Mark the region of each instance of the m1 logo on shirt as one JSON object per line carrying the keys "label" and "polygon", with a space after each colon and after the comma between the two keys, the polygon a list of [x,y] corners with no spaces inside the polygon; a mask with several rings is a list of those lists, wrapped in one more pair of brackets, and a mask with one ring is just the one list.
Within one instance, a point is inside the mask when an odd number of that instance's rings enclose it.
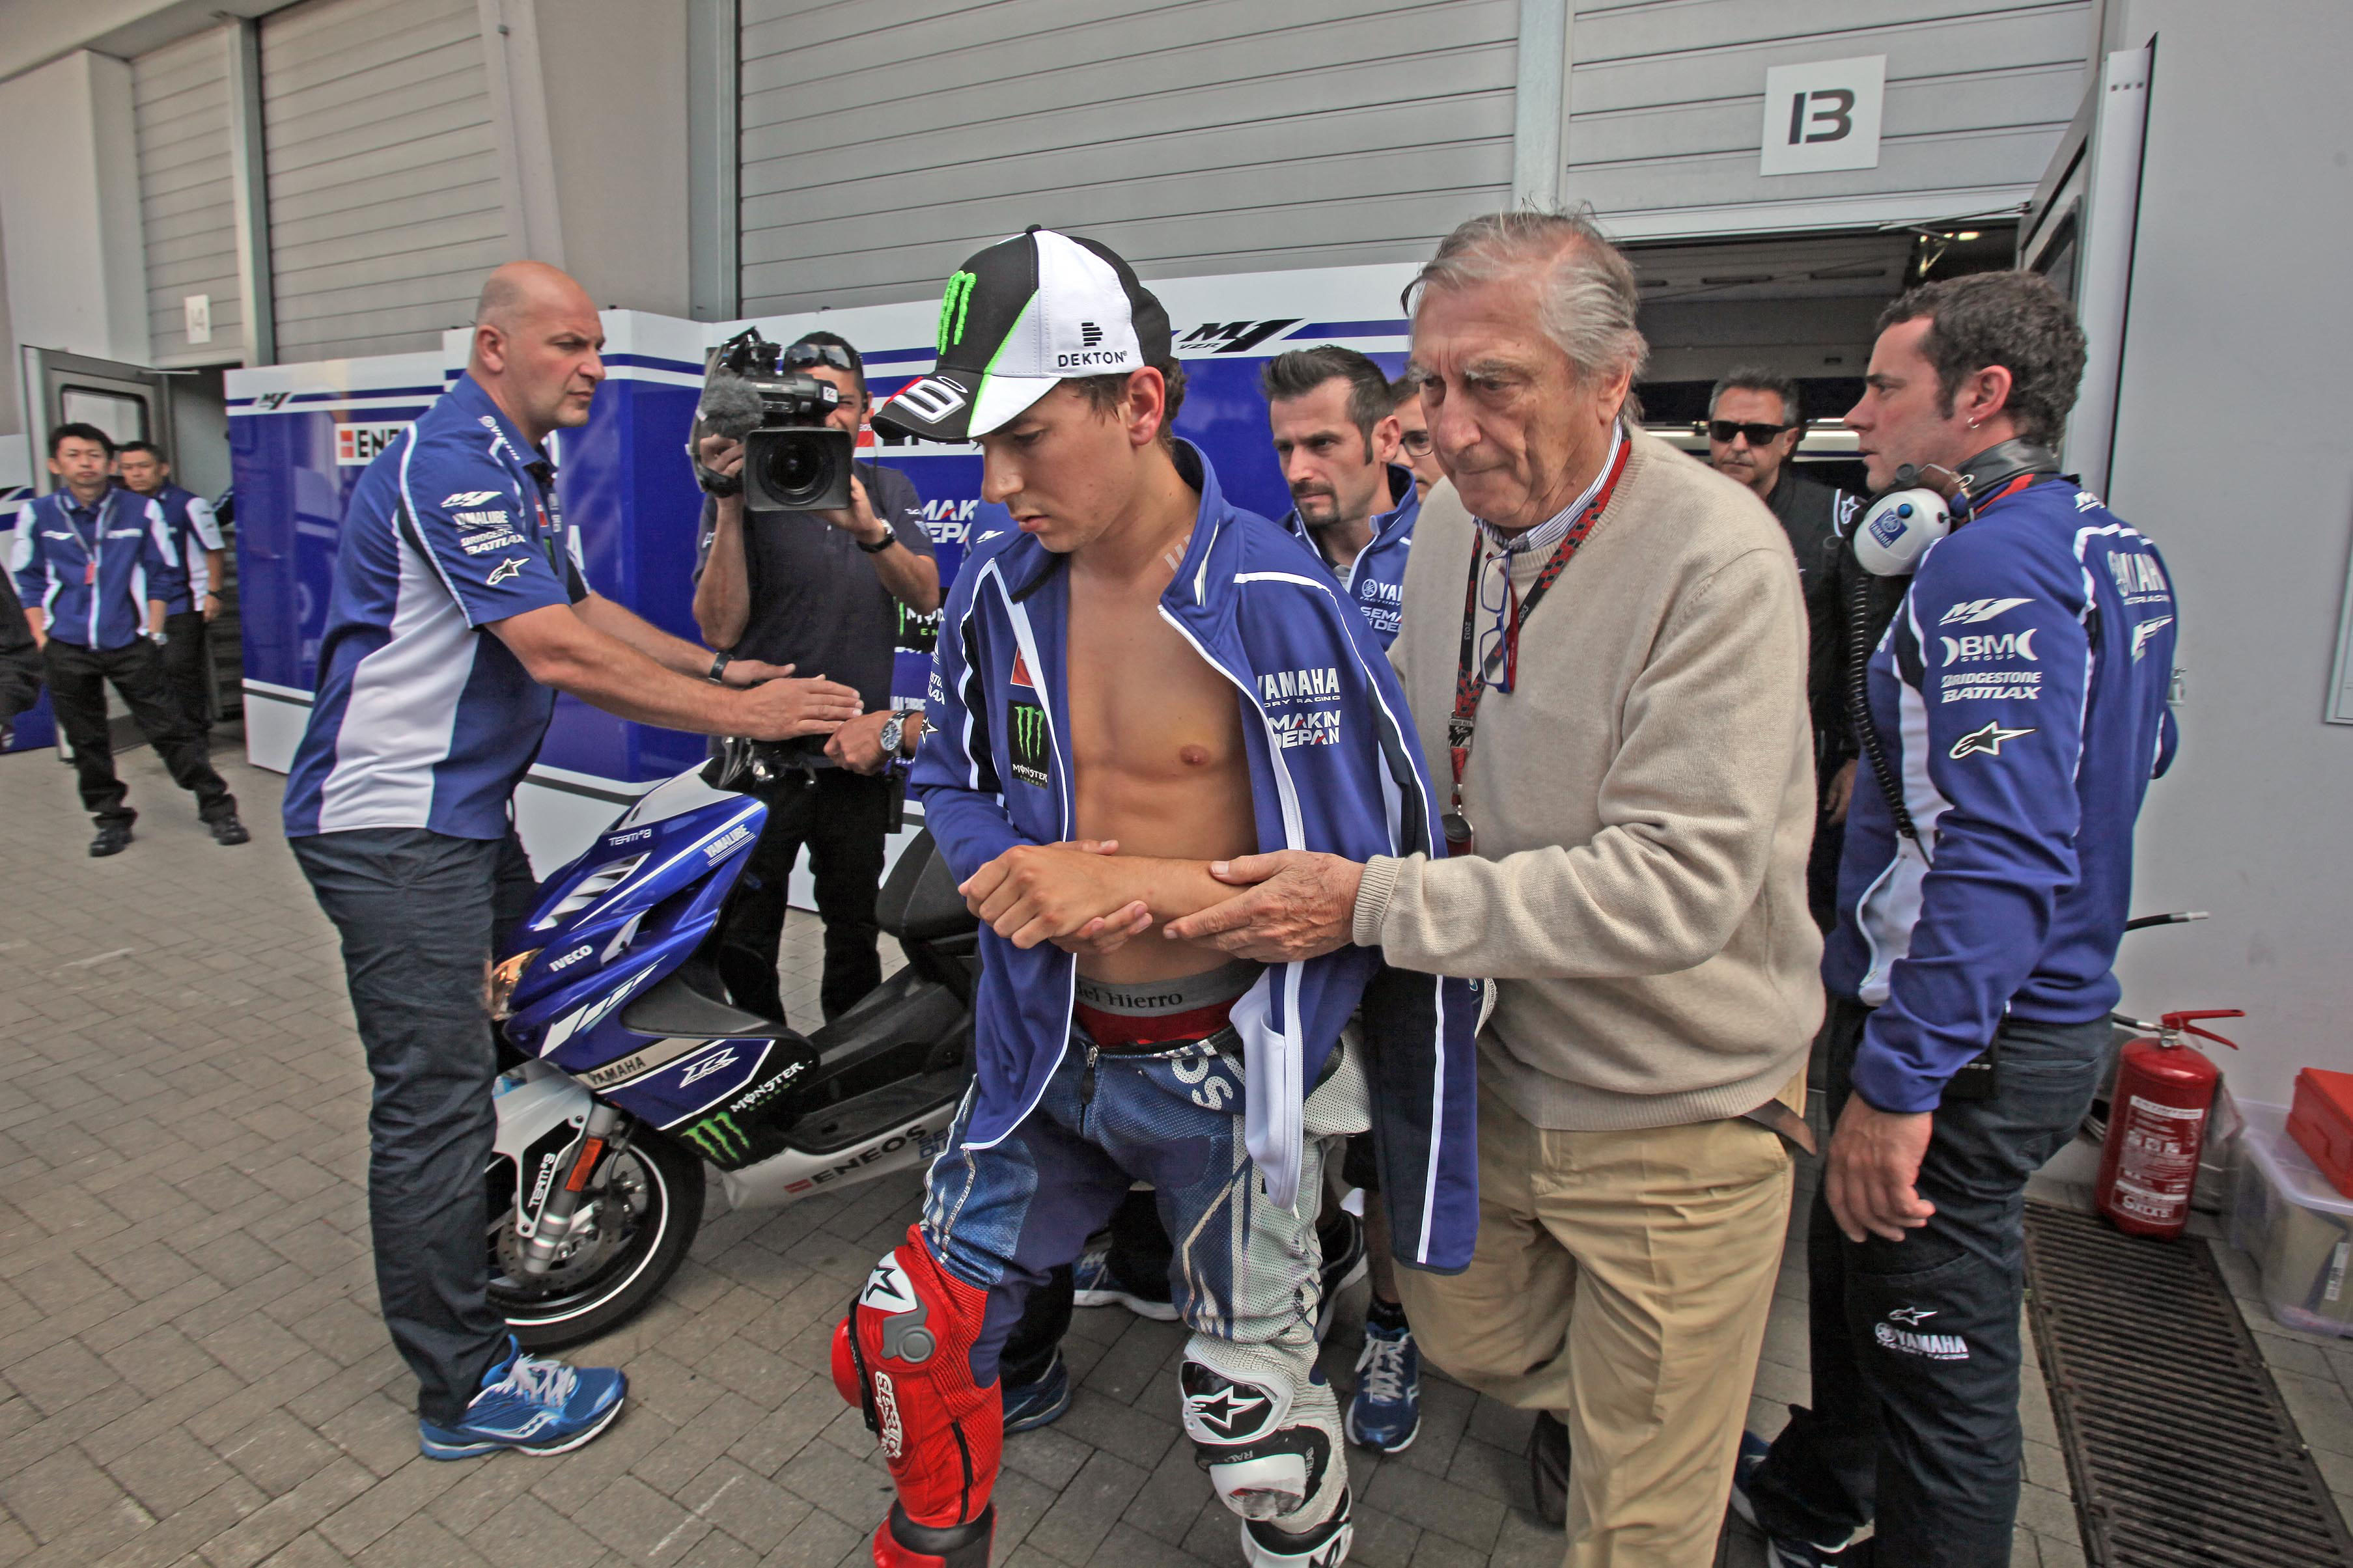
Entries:
{"label": "m1 logo on shirt", "polygon": [[374,460],[407,427],[406,422],[376,424],[342,424],[336,427],[336,462],[338,466],[363,466]]}

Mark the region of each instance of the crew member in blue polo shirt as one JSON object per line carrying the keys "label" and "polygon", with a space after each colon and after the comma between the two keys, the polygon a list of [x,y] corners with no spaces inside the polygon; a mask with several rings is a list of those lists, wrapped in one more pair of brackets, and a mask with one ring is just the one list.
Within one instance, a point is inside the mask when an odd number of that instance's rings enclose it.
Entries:
{"label": "crew member in blue polo shirt", "polygon": [[210,735],[212,704],[208,656],[208,626],[221,611],[225,560],[224,540],[210,502],[171,480],[171,466],[159,447],[144,439],[123,442],[117,458],[118,474],[126,489],[161,506],[185,574],[185,588],[167,602],[163,664],[167,686],[189,723],[202,738]]}
{"label": "crew member in blue polo shirt", "polygon": [[1373,360],[1336,344],[1287,352],[1271,360],[1262,375],[1275,450],[1295,505],[1283,525],[1313,544],[1386,648],[1397,636],[1406,564],[1420,502],[1412,470],[1398,464],[1401,427],[1389,382]]}
{"label": "crew member in blue polo shirt", "polygon": [[600,317],[578,284],[552,267],[518,261],[495,271],[481,292],[466,375],[369,466],[347,507],[311,718],[288,778],[283,817],[290,846],[340,935],[357,1027],[375,1085],[371,1114],[370,1221],[383,1318],[419,1383],[420,1448],[429,1458],[455,1460],[508,1447],[542,1455],[588,1442],[619,1414],[623,1375],[521,1354],[488,1299],[484,1172],[493,1145],[496,1054],[482,1000],[495,931],[529,912],[534,884],[511,820],[510,797],[540,748],[559,689],[627,719],[702,732],[774,740],[828,733],[859,711],[854,689],[748,659],[731,662],[654,627],[586,587],[576,535],[563,521],[543,441],[555,428],[583,426],[604,374]]}
{"label": "crew member in blue polo shirt", "polygon": [[41,650],[57,721],[72,750],[82,803],[98,825],[90,855],[110,857],[130,845],[136,815],[115,772],[104,692],[111,682],[177,784],[195,795],[200,817],[221,845],[242,845],[249,840],[227,784],[206,758],[205,742],[186,722],[167,693],[161,660],[166,605],[185,583],[175,544],[160,506],[113,485],[109,474],[115,456],[111,439],[92,425],[68,422],[51,429],[48,464],[59,488],[19,510],[10,561],[27,626]]}

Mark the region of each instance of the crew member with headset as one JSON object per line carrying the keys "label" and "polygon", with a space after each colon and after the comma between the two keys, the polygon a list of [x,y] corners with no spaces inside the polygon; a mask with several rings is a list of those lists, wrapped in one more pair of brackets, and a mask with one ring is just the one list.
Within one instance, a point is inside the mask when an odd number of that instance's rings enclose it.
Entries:
{"label": "crew member with headset", "polygon": [[711,651],[664,633],[586,586],[577,534],[562,520],[546,437],[585,424],[604,374],[600,317],[578,284],[554,268],[525,260],[495,270],[480,297],[467,373],[367,468],[347,506],[319,659],[319,690],[285,785],[284,832],[323,910],[339,930],[353,1008],[375,1086],[370,1118],[370,1221],[382,1318],[417,1381],[420,1448],[428,1458],[459,1460],[505,1447],[549,1455],[591,1441],[618,1415],[627,1385],[621,1373],[522,1354],[489,1297],[485,1172],[494,1138],[495,1047],[483,1001],[496,933],[529,913],[536,887],[512,824],[511,798],[544,740],[559,689],[626,720],[691,731],[775,740],[830,732],[859,710],[854,691],[749,660],[714,662]]}
{"label": "crew member with headset", "polygon": [[[767,820],[724,918],[720,961],[732,991],[752,1011],[784,1017],[776,969],[790,876],[802,847],[807,847],[826,946],[818,998],[823,1019],[832,1020],[881,983],[877,903],[902,765],[914,755],[924,721],[920,708],[892,710],[894,653],[912,617],[930,616],[941,604],[940,574],[914,485],[894,467],[856,463],[849,509],[748,513],[741,485],[742,437],[759,423],[756,394],[740,416],[718,417],[730,377],[713,377],[703,396],[699,473],[706,490],[692,611],[707,642],[723,655],[791,665],[856,689],[867,712],[828,739],[813,738],[793,748],[776,780],[753,792],[769,806]],[[871,405],[860,357],[844,338],[815,331],[783,349],[778,368],[832,384],[840,395],[826,422],[856,435]]]}
{"label": "crew member with headset", "polygon": [[221,612],[225,562],[224,540],[211,503],[171,480],[171,466],[159,447],[142,439],[122,444],[116,464],[124,487],[161,507],[185,569],[185,584],[167,603],[163,665],[166,681],[185,719],[201,739],[210,735],[213,697],[207,651],[209,625]]}
{"label": "crew member with headset", "polygon": [[2176,736],[2167,704],[2177,618],[2168,576],[2153,544],[2058,470],[2053,453],[2084,365],[2084,338],[2065,300],[2039,275],[1993,271],[1937,282],[1907,292],[1882,315],[1863,397],[1847,417],[1881,498],[1857,524],[1856,556],[1872,572],[1912,575],[1908,595],[1855,692],[1865,758],[1854,792],[1824,975],[1831,999],[1827,1098],[1836,1122],[1810,1234],[1812,1401],[1772,1444],[1744,1436],[1735,1505],[1762,1529],[1781,1568],[1849,1562],[1848,1544],[1875,1521],[1874,1562],[1913,1568],[2000,1568],[2010,1562],[2022,1458],[2019,1416],[2023,1184],[2077,1126],[2096,1088],[2119,988],[2110,971],[2129,901],[2134,825],[2150,780],[2169,764]]}

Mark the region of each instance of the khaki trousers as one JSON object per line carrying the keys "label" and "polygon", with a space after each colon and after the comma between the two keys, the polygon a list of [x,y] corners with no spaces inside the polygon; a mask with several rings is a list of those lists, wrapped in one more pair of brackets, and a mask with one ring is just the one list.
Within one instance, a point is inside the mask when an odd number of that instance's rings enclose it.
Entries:
{"label": "khaki trousers", "polygon": [[[1572,1438],[1567,1525],[1568,1568],[1706,1568],[1713,1563],[1786,1233],[1793,1184],[1790,1161],[1776,1134],[1737,1119],[1633,1131],[1561,1131],[1537,1129],[1491,1090],[1483,1077],[1479,1098],[1481,1225],[1472,1265],[1458,1277],[1400,1269],[1398,1287],[1425,1355],[1453,1377],[1517,1407],[1552,1411],[1566,1420]],[[1783,1097],[1802,1107],[1802,1072]]]}

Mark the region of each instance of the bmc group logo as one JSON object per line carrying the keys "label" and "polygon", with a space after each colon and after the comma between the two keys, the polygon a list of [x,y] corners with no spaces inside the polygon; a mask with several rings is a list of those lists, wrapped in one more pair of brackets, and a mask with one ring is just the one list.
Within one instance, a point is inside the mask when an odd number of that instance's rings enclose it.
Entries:
{"label": "bmc group logo", "polygon": [[336,428],[336,462],[338,466],[360,466],[367,464],[387,448],[407,426],[406,422],[375,424],[341,424]]}

